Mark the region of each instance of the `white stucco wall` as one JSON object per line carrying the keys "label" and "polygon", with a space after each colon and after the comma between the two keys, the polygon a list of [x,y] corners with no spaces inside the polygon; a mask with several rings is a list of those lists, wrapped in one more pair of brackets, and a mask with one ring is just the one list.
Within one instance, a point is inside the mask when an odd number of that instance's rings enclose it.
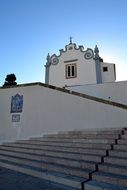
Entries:
{"label": "white stucco wall", "polygon": [[[111,82],[115,82],[116,78],[115,77],[115,65],[114,64],[104,63],[106,62],[101,62],[101,67],[102,79],[102,83]],[[108,69],[105,73],[103,70],[103,67],[107,67]]]}
{"label": "white stucco wall", "polygon": [[[87,84],[96,84],[96,77],[95,62],[93,58],[89,59],[88,60],[84,58],[85,50],[84,52],[79,49],[75,49],[74,46],[74,44],[71,44],[66,47],[68,49],[64,52],[62,52],[62,53],[59,57],[58,55],[59,63],[55,65],[52,65],[51,63],[49,74],[49,84],[61,87],[63,87],[66,85],[71,85]],[[66,79],[65,72],[65,66],[69,64],[76,64],[77,66],[77,77],[75,78]],[[69,50],[69,47],[73,47],[73,49]],[[69,60],[78,60],[76,61],[71,61]],[[69,61],[71,62],[65,62],[68,61]]]}
{"label": "white stucco wall", "polygon": [[[127,110],[121,108],[90,100],[74,95],[57,90],[42,86],[37,84],[35,85],[31,84],[31,85],[12,87],[14,88],[1,88],[0,91],[0,142],[27,138],[33,136],[40,136],[45,133],[55,132],[67,130],[81,129],[92,128],[100,128],[121,127],[125,127],[127,124]],[[19,113],[21,118],[19,122],[12,122],[12,113],[10,113],[11,101],[11,97],[16,95],[18,93],[19,95],[23,95],[23,109],[22,113]]]}
{"label": "white stucco wall", "polygon": [[[60,55],[53,54],[50,58],[49,54],[47,58],[46,69],[46,83],[52,85],[60,87],[75,85],[93,84],[109,82],[114,82],[115,80],[115,65],[110,63],[100,62],[99,51],[97,47],[96,52],[89,48],[88,47],[85,51],[83,46],[79,46],[78,48],[75,43],[71,43],[65,46],[65,50],[60,50]],[[72,64],[76,64],[77,70],[77,76],[74,78],[66,78],[66,65],[70,65]],[[107,67],[108,69],[105,73],[103,70],[103,67]]]}
{"label": "white stucco wall", "polygon": [[126,104],[127,106],[127,81],[121,81],[119,82],[107,83],[101,84],[89,85],[75,86],[66,88],[69,89],[73,91],[75,91],[86,94],[101,98],[108,100],[115,101],[113,102],[118,102],[124,104]]}

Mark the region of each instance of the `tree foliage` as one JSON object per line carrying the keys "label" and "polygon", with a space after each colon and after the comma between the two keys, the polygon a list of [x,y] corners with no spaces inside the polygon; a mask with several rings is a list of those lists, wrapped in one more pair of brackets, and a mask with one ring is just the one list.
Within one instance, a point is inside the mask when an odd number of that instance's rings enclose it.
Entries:
{"label": "tree foliage", "polygon": [[14,81],[16,81],[16,77],[15,74],[8,74],[5,79],[5,82],[3,86],[8,86],[17,85],[17,82]]}

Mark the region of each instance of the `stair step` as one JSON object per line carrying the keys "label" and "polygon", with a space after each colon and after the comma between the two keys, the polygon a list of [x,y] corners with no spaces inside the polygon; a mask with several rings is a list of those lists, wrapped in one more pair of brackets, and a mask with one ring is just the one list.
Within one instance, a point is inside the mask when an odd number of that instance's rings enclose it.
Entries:
{"label": "stair step", "polygon": [[114,164],[110,164],[102,163],[104,164],[99,164],[98,166],[98,170],[102,172],[114,174],[121,174],[125,176],[127,176],[127,165],[126,167],[124,166],[119,166]]}
{"label": "stair step", "polygon": [[74,148],[72,147],[79,148],[89,148],[98,149],[102,149],[106,150],[107,149],[111,149],[111,145],[109,144],[94,144],[90,143],[92,144],[82,143],[63,143],[51,142],[53,143],[47,142],[41,142],[41,145],[39,142],[39,144],[35,142],[35,145],[34,142],[28,141],[30,142],[18,143],[4,143],[3,146],[8,146],[21,148],[20,147],[28,148],[37,149],[37,148],[41,149],[42,148],[43,150],[43,147],[47,147],[46,148],[50,146],[51,147],[59,147],[60,149],[64,147],[70,147]]}
{"label": "stair step", "polygon": [[49,181],[54,182],[68,186],[79,189],[81,189],[81,182],[87,179],[79,177],[78,177],[71,175],[73,176],[69,175],[66,175],[62,173],[51,172],[47,172],[46,170],[35,169],[37,168],[26,167],[23,165],[18,164],[14,164],[10,162],[4,162],[0,161],[0,166],[11,170],[17,171],[21,173],[22,173],[36,177],[44,179]]}
{"label": "stair step", "polygon": [[47,151],[59,151],[64,152],[68,153],[67,152],[79,153],[83,154],[82,153],[101,155],[104,155],[102,156],[106,155],[106,151],[102,149],[91,149],[93,148],[89,149],[85,148],[69,147],[60,147],[44,146],[40,148],[36,146],[36,148],[29,147],[29,148],[27,147],[26,149],[24,146],[19,148],[19,147],[10,146],[2,145],[4,146],[0,146],[0,150],[6,150],[19,151],[20,148],[22,150],[20,151],[31,153],[31,152],[34,153],[38,153],[42,152],[46,150]]}
{"label": "stair step", "polygon": [[[33,137],[28,140],[19,140],[15,142],[11,143],[5,143],[0,146],[0,166],[23,173],[47,180],[65,185],[71,188],[81,189],[81,185],[85,180],[85,190],[124,190],[124,188],[127,188],[127,150],[125,146],[127,143],[127,134],[125,129],[120,129],[114,130],[108,129],[110,130],[86,131],[72,131],[64,132],[56,134],[49,134],[39,138],[37,137]],[[90,182],[87,182],[92,178],[91,184]],[[121,148],[125,150],[119,149]],[[107,154],[109,151],[109,155]]]}
{"label": "stair step", "polygon": [[97,181],[100,182],[109,183],[110,181],[110,184],[121,186],[125,186],[127,189],[127,176],[113,174],[101,172],[95,172],[97,173],[93,173],[92,178],[92,179]]}
{"label": "stair step", "polygon": [[104,163],[114,164],[120,166],[127,166],[127,159],[126,158],[116,157],[112,157],[114,156],[110,157],[112,156],[108,157],[104,157]]}
{"label": "stair step", "polygon": [[127,130],[124,130],[124,134],[127,134]]}
{"label": "stair step", "polygon": [[[40,137],[42,138],[36,137],[34,137],[30,139],[35,141],[36,140],[41,142],[41,141],[43,142],[47,141],[48,142],[52,142],[50,143],[55,142],[62,142],[66,143],[64,142],[78,143],[76,142],[81,143],[98,143],[111,144],[115,144],[115,139],[103,139],[105,138],[101,139],[98,139],[94,138],[96,139],[93,138],[89,139],[91,138],[86,139],[82,138],[83,139],[77,139],[71,138],[73,139],[68,138],[64,139],[66,138],[44,138]],[[19,142],[21,141],[16,141]]]}
{"label": "stair step", "polygon": [[118,157],[127,158],[127,151],[122,151],[114,150],[110,150],[109,152],[109,156],[114,156]]}
{"label": "stair step", "polygon": [[117,145],[113,145],[114,150],[122,150],[120,151],[124,150],[122,151],[127,151],[127,145],[125,144],[126,145],[122,144],[115,144]]}
{"label": "stair step", "polygon": [[[92,170],[85,169],[85,170],[77,168],[71,167],[70,166],[66,167],[62,165],[56,164],[46,163],[42,162],[42,165],[40,167],[38,166],[29,165],[27,162],[27,164],[15,162],[13,161],[9,161],[5,160],[7,161],[1,159],[0,161],[1,165],[0,166],[4,167],[4,165],[2,165],[2,163],[12,165],[17,165],[23,168],[29,168],[34,171],[36,170],[37,171],[42,172],[44,171],[48,173],[51,172],[55,172],[59,174],[60,173],[61,175],[61,173],[66,175],[70,175],[72,176],[84,178],[88,179],[89,177],[89,173],[93,172],[92,171]],[[8,169],[10,169],[9,167]]]}
{"label": "stair step", "polygon": [[127,139],[119,139],[118,142],[118,144],[127,144]]}
{"label": "stair step", "polygon": [[118,129],[114,128],[106,129],[108,128],[104,129],[95,129],[87,130],[83,130],[77,131],[79,130],[69,131],[64,131],[57,133],[60,134],[96,134],[94,135],[99,134],[121,134],[124,129],[125,128],[118,128],[120,129],[116,128]]}
{"label": "stair step", "polygon": [[123,134],[125,135],[121,135],[121,139],[126,139],[127,141],[127,134]]}
{"label": "stair step", "polygon": [[[93,171],[92,170],[88,169],[80,169],[75,167],[65,166],[58,164],[47,163],[43,162],[38,164],[39,163],[33,162],[33,166],[31,161],[30,165],[28,160],[23,161],[20,159],[14,160],[16,159],[11,159],[11,161],[7,160],[0,159],[0,162],[3,163],[8,163],[14,165],[19,165],[26,168],[27,166],[27,168],[31,168],[33,170],[38,170],[42,171],[41,170],[49,172],[57,172],[58,174],[61,173],[67,175],[72,175],[76,177],[79,177],[88,179],[89,178],[89,174]],[[5,166],[0,165],[3,167]]]}
{"label": "stair step", "polygon": [[26,152],[19,149],[20,150],[14,151],[4,150],[0,150],[0,154],[5,155],[20,156],[24,158],[28,158],[28,159],[32,157],[33,159],[37,160],[41,160],[42,158],[42,156],[51,156],[59,158],[67,158],[78,160],[91,161],[96,162],[100,162],[102,161],[102,157],[99,155],[86,154],[72,153],[67,152],[49,151],[48,152],[46,151],[47,150],[38,152],[31,150],[31,153],[29,150],[29,154],[26,150]]}
{"label": "stair step", "polygon": [[45,164],[45,165],[49,163],[55,164],[59,164],[65,166],[74,167],[82,169],[85,169],[96,170],[96,163],[94,162],[87,161],[83,161],[71,159],[67,159],[61,158],[57,159],[56,157],[44,156],[40,158],[42,159],[38,160],[34,160],[33,158],[26,158],[18,156],[16,157],[14,156],[0,155],[0,159],[4,160],[17,162],[31,165],[35,165],[36,167],[40,167]]}
{"label": "stair step", "polygon": [[127,188],[122,186],[114,185],[113,185],[109,183],[99,182],[94,180],[90,180],[92,181],[89,181],[84,184],[85,190],[127,190]]}
{"label": "stair step", "polygon": [[117,139],[121,136],[118,134],[106,134],[102,133],[104,134],[49,134],[45,135],[42,137],[41,138],[41,139],[50,138],[54,139],[56,138],[69,139],[67,138],[74,139]]}

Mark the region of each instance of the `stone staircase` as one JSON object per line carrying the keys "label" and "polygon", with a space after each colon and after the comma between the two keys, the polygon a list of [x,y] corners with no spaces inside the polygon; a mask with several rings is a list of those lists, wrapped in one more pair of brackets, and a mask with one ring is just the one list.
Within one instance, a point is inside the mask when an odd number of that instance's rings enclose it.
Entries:
{"label": "stone staircase", "polygon": [[23,173],[57,183],[74,190],[80,189],[91,190],[123,190],[127,189],[127,129],[125,128],[123,129],[115,129],[93,130],[73,131],[63,132],[56,134],[49,134],[42,137],[36,138],[32,138],[28,140],[19,140],[15,142],[11,143],[5,143],[0,146],[0,166]]}
{"label": "stone staircase", "polygon": [[127,190],[127,130],[125,129],[124,129],[118,139],[116,139],[116,143],[114,144],[112,144],[112,146],[111,150],[108,150],[108,155],[106,156],[101,164],[98,164],[98,168],[96,172],[92,174],[91,179],[92,180],[88,182],[84,185],[84,189],[87,190]]}

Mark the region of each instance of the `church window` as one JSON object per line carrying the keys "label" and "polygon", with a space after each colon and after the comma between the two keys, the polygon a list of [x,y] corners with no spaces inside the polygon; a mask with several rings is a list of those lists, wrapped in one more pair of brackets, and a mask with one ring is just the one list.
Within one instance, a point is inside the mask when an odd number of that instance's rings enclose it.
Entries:
{"label": "church window", "polygon": [[70,64],[65,66],[66,73],[66,77],[67,79],[72,78],[73,78],[77,77],[77,73],[76,64]]}
{"label": "church window", "polygon": [[103,67],[103,72],[107,72],[108,71],[108,67]]}

